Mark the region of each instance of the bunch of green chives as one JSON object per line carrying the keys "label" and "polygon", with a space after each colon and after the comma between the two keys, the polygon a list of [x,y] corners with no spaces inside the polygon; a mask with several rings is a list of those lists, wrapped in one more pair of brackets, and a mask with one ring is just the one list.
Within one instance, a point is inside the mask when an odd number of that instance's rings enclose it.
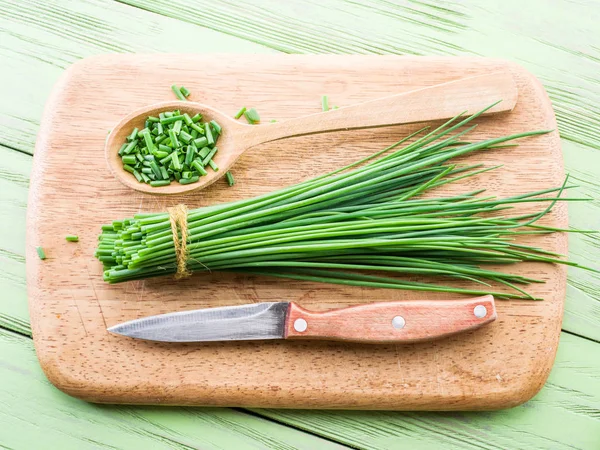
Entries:
{"label": "bunch of green chives", "polygon": [[216,142],[222,131],[220,125],[214,120],[203,123],[201,113],[191,117],[186,113],[182,114],[179,110],[162,112],[156,117],[148,117],[142,130],[134,129],[123,144],[118,152],[121,157],[124,169],[129,172],[140,182],[147,183],[155,187],[168,185],[175,180],[182,184],[190,184],[198,181],[201,176],[207,175],[206,166],[215,171],[219,169],[213,158],[217,152]]}
{"label": "bunch of green chives", "polygon": [[[331,173],[255,198],[201,208],[189,211],[187,221],[188,268],[193,271],[232,271],[293,279],[362,286],[461,293],[477,295],[490,293],[500,298],[535,299],[519,286],[541,281],[523,276],[484,268],[488,264],[510,264],[527,261],[578,265],[544,249],[515,243],[514,238],[522,234],[550,233],[559,230],[537,225],[537,221],[549,212],[564,190],[572,187],[565,182],[562,186],[502,199],[481,195],[484,190],[448,197],[422,198],[421,193],[497,167],[482,169],[479,165],[462,167],[449,163],[452,158],[478,151],[513,145],[506,143],[515,139],[544,134],[548,131],[535,131],[490,139],[475,143],[466,143],[460,140],[473,126],[458,131],[484,111],[466,118],[456,117],[431,132],[425,128],[374,155]],[[105,267],[104,278],[109,284],[175,273],[177,264],[169,217],[166,213],[144,214],[103,226],[96,255]],[[408,281],[405,276],[433,276],[448,280],[467,280],[482,285],[477,289],[461,288],[441,283]],[[537,214],[510,216],[501,214],[513,205],[527,202],[547,202],[548,206]],[[513,292],[495,292],[490,283],[511,288]],[[399,146],[416,137],[415,141],[401,148]]]}

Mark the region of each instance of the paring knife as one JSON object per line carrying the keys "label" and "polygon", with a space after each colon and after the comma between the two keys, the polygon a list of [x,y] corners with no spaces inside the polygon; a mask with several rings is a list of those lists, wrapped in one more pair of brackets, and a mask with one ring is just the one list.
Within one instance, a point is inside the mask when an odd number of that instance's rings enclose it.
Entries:
{"label": "paring knife", "polygon": [[108,328],[109,332],[139,339],[168,342],[194,342],[281,339],[305,339],[351,341],[364,343],[411,342],[435,339],[480,327],[495,320],[497,316],[493,296],[488,295],[464,300],[379,302],[320,312],[312,312],[304,309],[292,302],[275,302],[211,308],[158,315],[130,321]]}

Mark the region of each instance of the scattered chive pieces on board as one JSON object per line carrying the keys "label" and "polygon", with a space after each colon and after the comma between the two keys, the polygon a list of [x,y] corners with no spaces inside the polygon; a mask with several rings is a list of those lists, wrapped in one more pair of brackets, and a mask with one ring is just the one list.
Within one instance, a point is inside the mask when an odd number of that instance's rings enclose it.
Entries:
{"label": "scattered chive pieces on board", "polygon": [[186,96],[182,93],[179,87],[175,85],[172,85],[171,88],[174,93],[179,100],[186,100]]}
{"label": "scattered chive pieces on board", "polygon": [[227,183],[230,185],[228,186],[232,186],[235,184],[235,180],[232,174],[228,170],[225,175],[226,175]]}
{"label": "scattered chive pieces on board", "polygon": [[43,249],[43,248],[38,246],[36,249],[38,255],[41,260],[45,260],[46,259],[46,255]]}
{"label": "scattered chive pieces on board", "polygon": [[273,123],[277,122],[277,120],[275,119],[271,119],[270,122]]}
{"label": "scattered chive pieces on board", "polygon": [[239,119],[246,111],[246,107],[242,107],[235,115],[234,117],[235,119]]}
{"label": "scattered chive pieces on board", "polygon": [[[200,177],[208,174],[205,167],[210,166],[212,170],[218,171],[218,165],[212,159],[217,152],[216,143],[223,131],[221,126],[215,121],[202,122],[202,114],[197,114],[191,117],[186,113],[176,110],[162,112],[156,117],[148,116],[143,129],[134,128],[128,136],[118,152],[123,164],[123,169],[133,175],[138,182],[145,183],[155,187],[167,186],[173,181],[177,181],[181,184],[190,184],[198,181]],[[189,91],[183,87],[179,88],[174,84],[171,89],[185,101],[184,95],[190,95]]]}
{"label": "scattered chive pieces on board", "polygon": [[186,88],[183,86],[181,86],[179,90],[186,98],[190,96],[190,91]]}
{"label": "scattered chive pieces on board", "polygon": [[71,242],[78,242],[79,240],[78,236],[74,235],[68,235],[65,237],[66,241]]}
{"label": "scattered chive pieces on board", "polygon": [[257,111],[253,108],[247,110],[243,113],[247,121],[251,124],[255,124],[260,123],[260,117]]}
{"label": "scattered chive pieces on board", "polygon": [[333,106],[332,109],[337,109],[340,107],[336,106]]}
{"label": "scattered chive pieces on board", "polygon": [[[435,188],[493,170],[502,170],[500,166],[488,167],[464,161],[465,156],[503,147],[520,138],[535,139],[549,130],[534,131],[473,141],[463,138],[482,111],[470,117],[459,115],[432,131],[426,127],[373,155],[324,175],[256,197],[189,210],[187,216],[187,268],[193,272],[224,271],[316,282],[357,286],[481,295],[492,294],[499,299],[539,300],[520,288],[539,281],[515,270],[522,262],[557,263],[583,268],[564,257],[520,241],[521,235],[567,231],[543,226],[537,222],[549,213],[559,201],[584,200],[561,194],[574,188],[567,178],[562,185],[504,198],[489,196],[482,191],[468,191],[468,183],[457,187],[450,193]],[[177,273],[178,265],[169,214],[161,212],[141,214],[103,226],[96,257],[104,264],[104,280],[110,284]],[[525,215],[510,208],[532,202],[540,202],[533,213]],[[435,277],[413,280],[424,275]]]}
{"label": "scattered chive pieces on board", "polygon": [[327,95],[323,95],[322,98],[322,110],[325,111],[329,111],[328,97]]}

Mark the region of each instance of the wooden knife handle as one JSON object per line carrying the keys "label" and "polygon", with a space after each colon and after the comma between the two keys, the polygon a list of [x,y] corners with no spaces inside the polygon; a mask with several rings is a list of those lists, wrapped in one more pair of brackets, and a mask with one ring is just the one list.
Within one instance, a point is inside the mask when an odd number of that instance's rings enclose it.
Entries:
{"label": "wooden knife handle", "polygon": [[480,327],[495,320],[497,317],[493,295],[488,295],[464,300],[385,302],[366,304],[322,312],[307,311],[291,301],[287,311],[285,327],[285,339],[309,339],[350,341],[366,343],[376,343],[393,342],[398,343],[431,340]]}

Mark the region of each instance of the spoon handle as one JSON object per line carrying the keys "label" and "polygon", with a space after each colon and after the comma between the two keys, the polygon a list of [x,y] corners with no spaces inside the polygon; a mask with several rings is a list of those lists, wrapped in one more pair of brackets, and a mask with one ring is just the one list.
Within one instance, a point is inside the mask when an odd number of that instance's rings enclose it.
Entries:
{"label": "spoon handle", "polygon": [[501,101],[485,113],[494,113],[513,110],[519,93],[511,72],[497,72],[489,74],[465,78],[344,107],[337,109],[265,125],[249,127],[243,142],[246,149],[262,143],[297,136],[344,130],[388,126],[434,120],[448,119],[464,112],[472,114],[481,110],[496,102]]}

